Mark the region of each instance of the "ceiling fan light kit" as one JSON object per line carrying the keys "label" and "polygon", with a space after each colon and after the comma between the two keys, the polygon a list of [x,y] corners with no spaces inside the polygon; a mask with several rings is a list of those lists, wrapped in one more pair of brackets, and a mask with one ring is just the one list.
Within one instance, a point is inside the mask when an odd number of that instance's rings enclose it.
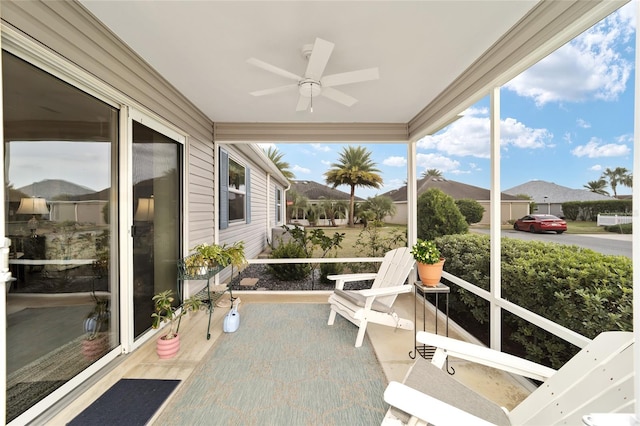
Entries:
{"label": "ceiling fan light kit", "polygon": [[341,104],[349,107],[355,104],[358,100],[333,87],[337,86],[379,79],[378,68],[371,68],[323,76],[324,71],[335,45],[323,39],[316,38],[315,43],[304,45],[301,51],[304,58],[308,60],[307,67],[303,77],[255,58],[251,58],[246,61],[252,65],[280,76],[296,81],[298,83],[250,92],[254,96],[264,96],[293,90],[297,87],[299,96],[296,111],[313,111],[313,97],[323,96]]}

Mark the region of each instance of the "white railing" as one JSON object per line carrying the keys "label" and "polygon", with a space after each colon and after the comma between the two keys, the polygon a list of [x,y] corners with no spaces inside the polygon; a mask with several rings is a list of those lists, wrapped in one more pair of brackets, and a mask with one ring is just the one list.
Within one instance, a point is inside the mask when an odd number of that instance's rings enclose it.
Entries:
{"label": "white railing", "polygon": [[[490,292],[486,291],[475,285],[444,271],[441,276],[451,283],[457,285],[462,288],[489,302],[494,302],[501,308],[570,343],[580,348],[585,346],[592,340],[574,331],[502,298],[493,298]],[[382,257],[370,257],[366,258],[307,258],[285,259],[252,259],[248,260],[249,264],[267,264],[318,263],[331,263],[370,262],[382,262]]]}
{"label": "white railing", "polygon": [[602,214],[598,214],[597,219],[597,226],[607,226],[623,224],[628,224],[633,222],[633,217],[629,215],[620,215]]}
{"label": "white railing", "polygon": [[[494,302],[502,308],[548,332],[553,334],[572,344],[582,348],[592,340],[535,313],[502,298],[496,298]],[[443,270],[442,276],[447,280],[472,293],[481,298],[490,302],[492,301],[492,297],[491,293],[478,287]]]}

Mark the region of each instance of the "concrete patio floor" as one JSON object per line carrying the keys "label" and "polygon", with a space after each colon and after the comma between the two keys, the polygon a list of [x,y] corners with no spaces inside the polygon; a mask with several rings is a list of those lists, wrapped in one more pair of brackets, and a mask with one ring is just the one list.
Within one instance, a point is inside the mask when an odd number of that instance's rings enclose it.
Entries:
{"label": "concrete patio floor", "polygon": [[[142,347],[130,354],[123,356],[118,364],[100,378],[77,392],[72,401],[47,419],[47,424],[56,425],[64,425],[72,419],[121,378],[154,378],[187,380],[192,373],[222,333],[222,321],[227,309],[219,308],[214,311],[211,329],[211,340],[206,339],[207,315],[201,313],[184,317],[181,329],[181,350],[175,358],[167,360],[160,360],[155,352],[155,339],[146,342]],[[484,367],[480,367],[456,360],[449,363],[456,371],[454,377],[502,406],[511,409],[529,394],[531,389],[512,376]],[[367,333],[388,381],[402,381],[413,362],[408,353],[414,349],[414,332],[372,324],[367,327]],[[243,305],[254,303],[326,303],[329,293],[321,292],[298,294],[243,292],[233,292],[241,300],[240,313]],[[414,294],[401,294],[394,305],[399,316],[414,319]],[[432,331],[434,313],[432,305],[427,305],[427,331]],[[455,324],[449,327],[449,336],[464,339],[455,329]],[[419,304],[417,319],[418,329],[422,328],[422,310]],[[439,334],[444,334],[445,330],[441,321],[438,328]],[[154,418],[162,415],[161,408]],[[354,344],[357,330],[354,325]],[[327,304],[327,316],[330,311]]]}

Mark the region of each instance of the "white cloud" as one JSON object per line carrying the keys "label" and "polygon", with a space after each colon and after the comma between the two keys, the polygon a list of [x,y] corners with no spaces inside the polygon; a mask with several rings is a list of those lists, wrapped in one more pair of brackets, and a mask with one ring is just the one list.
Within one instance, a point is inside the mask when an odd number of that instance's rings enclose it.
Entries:
{"label": "white cloud", "polygon": [[603,144],[602,141],[596,138],[592,138],[587,144],[579,146],[572,150],[571,152],[574,156],[581,157],[596,158],[622,156],[630,154],[630,150],[629,147],[623,144]]}
{"label": "white cloud", "polygon": [[406,180],[398,179],[391,179],[389,180],[384,182],[383,186],[378,190],[382,193],[387,192],[391,190],[400,188],[401,187],[406,185]]}
{"label": "white cloud", "polygon": [[294,165],[292,168],[292,171],[296,174],[300,173],[303,174],[310,174],[311,172],[312,171],[308,168],[305,168],[298,165]]}
{"label": "white cloud", "polygon": [[331,166],[332,162],[327,160],[321,160],[320,163],[327,166]]}
{"label": "white cloud", "polygon": [[579,117],[576,121],[577,126],[581,128],[587,129],[591,127],[591,124],[588,122],[580,118]]}
{"label": "white cloud", "polygon": [[[417,145],[418,149],[434,149],[450,155],[463,156],[472,156],[482,158],[490,158],[490,122],[487,109],[470,109],[464,112],[464,116],[436,135],[427,136],[420,140]],[[542,128],[538,129],[530,128],[513,118],[507,118],[501,121],[501,143],[504,148],[511,146],[527,149],[536,149],[548,146],[553,136],[547,129]]]}
{"label": "white cloud", "polygon": [[589,170],[594,171],[598,171],[598,172],[602,170],[603,169],[602,165],[598,164],[596,164],[589,168]]}
{"label": "white cloud", "polygon": [[542,148],[548,145],[548,141],[552,139],[553,135],[546,129],[541,128],[537,129],[530,128],[513,118],[507,118],[501,122],[501,141],[502,145],[512,145],[518,148],[527,148],[529,149]]}
{"label": "white cloud", "polygon": [[563,135],[563,140],[569,144],[573,144],[572,135],[570,132],[565,132],[564,137]]}
{"label": "white cloud", "polygon": [[633,138],[633,134],[624,134],[615,138],[615,141],[619,143],[624,143],[633,144],[634,142]]}
{"label": "white cloud", "polygon": [[454,170],[448,173],[450,173],[456,175],[471,174],[471,171],[467,170]]}
{"label": "white cloud", "polygon": [[392,156],[383,160],[382,164],[393,167],[402,167],[406,165],[407,161],[405,157],[397,156]]}
{"label": "white cloud", "polygon": [[331,147],[330,146],[317,143],[312,143],[314,144],[310,144],[312,148],[316,151],[325,152],[329,152],[331,151]]}
{"label": "white cloud", "polygon": [[522,73],[504,86],[521,96],[533,98],[536,104],[540,107],[550,102],[581,102],[589,99],[614,100],[625,90],[633,65],[630,61],[622,57],[618,51],[625,48],[616,43],[629,43],[635,20],[632,9],[633,2],[627,5]]}
{"label": "white cloud", "polygon": [[[418,153],[416,159],[416,163],[419,170],[424,169],[425,171],[428,169],[436,169],[442,172],[450,172],[456,170],[460,167],[460,162],[441,155],[432,153],[428,154]],[[420,176],[421,172],[418,173]]]}

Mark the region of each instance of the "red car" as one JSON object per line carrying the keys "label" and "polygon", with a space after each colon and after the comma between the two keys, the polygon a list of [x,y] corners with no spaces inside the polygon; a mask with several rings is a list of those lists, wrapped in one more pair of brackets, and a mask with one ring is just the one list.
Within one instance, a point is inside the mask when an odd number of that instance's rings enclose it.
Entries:
{"label": "red car", "polygon": [[556,216],[548,214],[531,214],[518,219],[513,226],[515,230],[528,231],[534,233],[546,231],[554,231],[558,234],[561,234],[567,230],[567,224],[565,220],[561,219]]}

